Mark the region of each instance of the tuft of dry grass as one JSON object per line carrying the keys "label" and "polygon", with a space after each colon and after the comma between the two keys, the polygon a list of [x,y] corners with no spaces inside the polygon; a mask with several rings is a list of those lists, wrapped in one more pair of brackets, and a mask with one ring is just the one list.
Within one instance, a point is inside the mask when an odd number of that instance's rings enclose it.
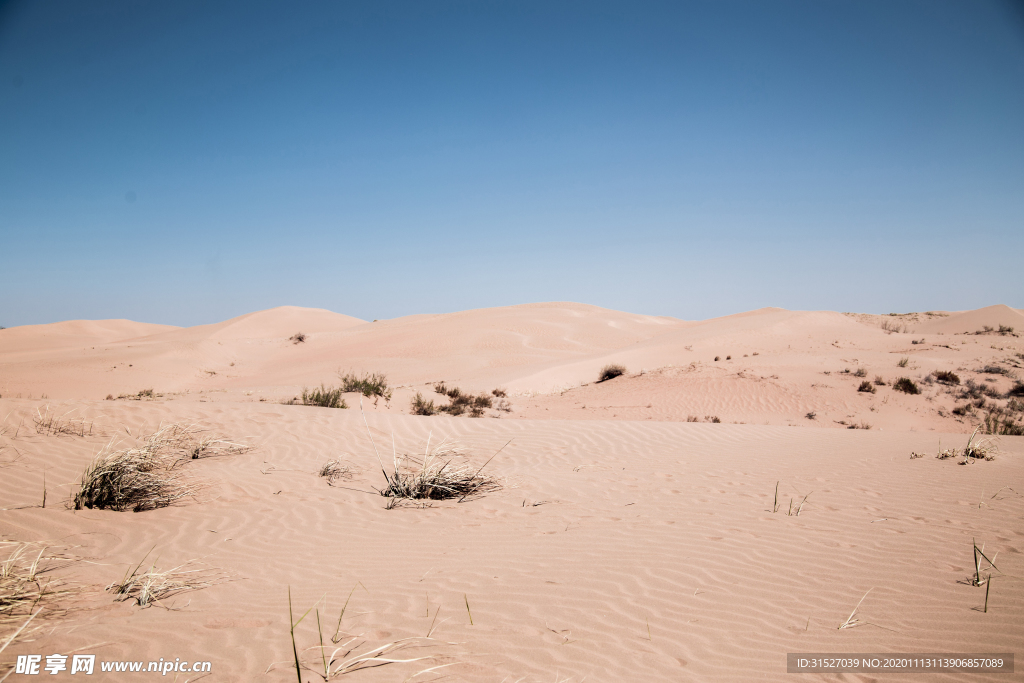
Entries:
{"label": "tuft of dry grass", "polygon": [[219,437],[203,435],[203,430],[195,426],[173,423],[162,427],[142,441],[141,445],[100,454],[86,469],[82,476],[78,491],[73,494],[71,503],[74,509],[95,508],[121,511],[131,509],[136,512],[168,506],[183,498],[194,495],[200,488],[178,469],[182,463],[195,459],[241,453],[251,449],[251,445],[227,440]]}
{"label": "tuft of dry grass", "polygon": [[145,572],[140,570],[149,554],[133,568],[129,567],[121,581],[112,583],[106,587],[107,591],[113,592],[119,601],[134,600],[138,606],[145,608],[152,605],[163,606],[162,601],[179,594],[208,587],[228,579],[225,575],[217,570],[204,566],[196,560],[191,560],[167,570],[157,570],[155,561]]}
{"label": "tuft of dry grass", "polygon": [[913,395],[920,394],[921,392],[919,387],[912,379],[905,377],[900,377],[892,383],[892,387],[894,390]]}
{"label": "tuft of dry grass", "polygon": [[861,382],[858,388],[858,392],[874,393],[877,391],[875,385],[871,382],[866,380]]}
{"label": "tuft of dry grass", "polygon": [[498,490],[502,487],[498,479],[482,472],[486,467],[511,441],[507,442],[478,468],[471,464],[466,456],[467,451],[456,441],[446,437],[431,448],[431,433],[428,437],[422,456],[398,453],[393,440],[393,464],[390,472],[385,468],[363,413],[364,424],[386,480],[386,487],[377,490],[383,496],[391,499],[387,507],[394,508],[403,501],[418,500],[422,501],[456,499],[460,502],[490,492]]}
{"label": "tuft of dry grass", "polygon": [[37,433],[53,436],[67,435],[84,437],[93,435],[93,424],[80,417],[72,418],[67,417],[74,411],[70,411],[61,415],[51,414],[48,404],[41,413],[37,408],[36,415],[33,419]]}
{"label": "tuft of dry grass", "polygon": [[983,459],[989,461],[994,460],[997,447],[993,440],[989,439],[981,439],[976,442],[974,440],[980,429],[980,427],[974,431],[963,449],[949,448],[951,449],[941,449],[941,442],[936,457],[941,460],[962,457],[964,458],[959,464],[964,465],[969,464],[974,461]]}
{"label": "tuft of dry grass", "polygon": [[43,544],[24,542],[0,541],[0,551],[5,559],[0,564],[0,652],[17,639],[25,637],[35,631],[38,626],[30,628],[32,621],[58,617],[66,613],[66,609],[60,608],[60,600],[77,591],[62,580],[51,575],[51,572],[72,563],[75,559],[63,554],[47,553],[51,549]]}
{"label": "tuft of dry grass", "polygon": [[344,478],[349,478],[351,475],[351,468],[337,460],[333,459],[324,464],[318,471],[318,476],[327,479],[328,485],[333,485],[336,480]]}

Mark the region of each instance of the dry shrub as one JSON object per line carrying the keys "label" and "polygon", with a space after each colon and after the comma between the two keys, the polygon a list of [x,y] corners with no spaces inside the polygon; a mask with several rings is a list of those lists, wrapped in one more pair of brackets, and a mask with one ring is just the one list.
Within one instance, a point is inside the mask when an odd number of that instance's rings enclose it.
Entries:
{"label": "dry shrub", "polygon": [[348,407],[342,396],[344,392],[344,388],[337,388],[327,387],[322,384],[320,388],[314,388],[310,390],[303,388],[301,401],[303,405],[309,405],[330,408],[347,409]]}
{"label": "dry shrub", "polygon": [[368,398],[374,398],[374,404],[377,405],[377,401],[382,398],[389,403],[393,393],[392,389],[388,387],[387,376],[383,373],[367,373],[361,378],[350,372],[346,374],[338,373],[342,383],[341,391],[346,392],[357,392]]}
{"label": "dry shrub", "polygon": [[920,394],[920,390],[917,384],[907,377],[901,377],[893,382],[892,387],[894,390],[913,395]]}
{"label": "dry shrub", "polygon": [[433,400],[426,400],[419,391],[418,391],[412,400],[411,409],[411,413],[415,415],[423,415],[427,416],[434,415],[438,412]]}
{"label": "dry shrub", "polygon": [[874,384],[871,382],[866,380],[861,382],[858,388],[858,392],[876,393],[876,389]]}
{"label": "dry shrub", "polygon": [[[610,364],[603,367],[599,374],[598,382],[603,382],[623,375],[628,371],[623,365],[617,364]],[[718,360],[717,356],[715,360]]]}
{"label": "dry shrub", "polygon": [[938,382],[949,385],[959,385],[961,380],[957,374],[951,371],[936,371],[932,373]]}
{"label": "dry shrub", "polygon": [[981,439],[975,442],[975,438],[980,430],[980,427],[974,431],[963,449],[949,448],[951,449],[940,449],[936,457],[942,460],[959,457],[963,457],[963,460],[958,464],[965,465],[978,460],[985,460],[990,461],[995,459],[995,454],[998,449],[993,440],[989,439]]}
{"label": "dry shrub", "polygon": [[75,509],[94,508],[122,511],[128,509],[138,512],[168,506],[181,499],[195,494],[199,487],[180,470],[180,464],[194,459],[240,453],[252,449],[250,445],[212,436],[203,436],[203,430],[195,426],[172,423],[143,439],[141,445],[102,454],[89,465],[83,474],[78,492],[73,495],[72,504]]}

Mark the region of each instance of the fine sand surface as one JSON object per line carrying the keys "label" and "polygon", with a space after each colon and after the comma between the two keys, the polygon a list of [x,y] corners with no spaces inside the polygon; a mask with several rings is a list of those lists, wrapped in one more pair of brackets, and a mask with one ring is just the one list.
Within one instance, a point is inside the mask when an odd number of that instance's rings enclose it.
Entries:
{"label": "fine sand surface", "polygon": [[[342,675],[354,681],[524,681],[966,680],[965,674],[786,674],[786,652],[1012,653],[1024,639],[1024,436],[991,436],[995,459],[960,466],[961,458],[937,459],[939,449],[962,448],[989,410],[1014,411],[1006,397],[1024,360],[1017,310],[999,305],[970,312],[878,316],[768,309],[701,322],[623,313],[576,304],[537,304],[372,322],[314,309],[275,309],[192,329],[114,321],[82,321],[0,330],[0,538],[46,546],[43,579],[73,590],[0,655],[0,680],[19,654],[93,653],[101,660],[209,660],[212,675],[172,674],[165,680],[295,681],[288,592],[297,618],[317,604],[327,653],[348,642],[352,657],[412,637],[393,659],[416,659]],[[127,447],[172,422],[254,446],[249,451],[184,461],[178,469],[198,490],[173,506],[135,513],[67,507],[85,468],[99,452]],[[380,460],[390,467],[393,452],[416,453],[447,435],[465,445],[469,462],[486,467],[503,488],[474,499],[386,509]],[[143,608],[103,590],[140,562],[164,571],[191,561],[209,584]],[[391,402],[364,400],[366,428],[356,394],[347,394],[348,410],[281,404],[308,386],[338,383],[337,371],[385,372],[396,390]],[[475,393],[504,388],[510,410],[486,409],[484,418],[409,415],[414,393],[444,403],[431,384],[442,381]],[[316,611],[294,631],[306,681],[323,680]],[[975,541],[995,563],[985,612],[986,587],[972,586]],[[966,380],[989,387],[984,407],[955,416]],[[927,380],[932,370],[953,370],[964,380],[958,389]],[[316,472],[331,459],[350,470],[331,485]],[[857,369],[884,379],[874,393],[858,392]],[[627,374],[598,384],[597,373],[608,362],[627,366]],[[909,396],[890,387],[900,375],[917,381],[923,393]],[[157,674],[97,673],[90,680],[149,680]],[[56,436],[38,427],[41,416],[70,427]],[[971,680],[1024,680],[1017,674],[970,675]],[[862,598],[851,628],[839,629]],[[0,621],[0,646],[13,630]],[[898,322],[902,331],[886,332],[881,323]]]}

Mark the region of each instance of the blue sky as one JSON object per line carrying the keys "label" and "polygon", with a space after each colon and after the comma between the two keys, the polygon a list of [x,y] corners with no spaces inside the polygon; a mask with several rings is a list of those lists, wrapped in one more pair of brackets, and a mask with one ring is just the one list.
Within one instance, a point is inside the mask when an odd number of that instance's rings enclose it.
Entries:
{"label": "blue sky", "polygon": [[52,0],[0,6],[0,326],[83,318],[125,318],[182,325],[207,323],[282,304],[321,307],[367,319],[544,301],[573,300],[627,311],[700,319],[767,306],[881,312],[1024,304],[1024,8],[1013,2],[960,1],[552,2],[91,2]]}

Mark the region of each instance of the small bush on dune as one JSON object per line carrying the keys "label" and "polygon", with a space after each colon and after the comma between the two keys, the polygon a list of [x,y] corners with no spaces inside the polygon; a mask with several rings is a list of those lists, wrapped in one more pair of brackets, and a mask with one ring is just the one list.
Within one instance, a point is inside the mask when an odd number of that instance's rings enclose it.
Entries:
{"label": "small bush on dune", "polygon": [[1024,397],[1024,382],[1017,381],[1012,388],[1008,390],[1007,395],[1009,397]]}
{"label": "small bush on dune", "polygon": [[920,390],[917,384],[909,378],[904,377],[900,377],[892,385],[893,389],[905,393],[913,395],[920,394]]}
{"label": "small bush on dune", "polygon": [[887,384],[886,383],[882,376],[876,376],[873,381],[876,386],[884,386]]}
{"label": "small bush on dune", "polygon": [[874,385],[869,381],[865,380],[866,381],[861,382],[858,388],[858,392],[876,393],[876,389]]}
{"label": "small bush on dune", "polygon": [[1005,375],[1009,374],[1009,370],[998,365],[988,364],[981,368],[978,372],[988,374],[996,374]]}
{"label": "small bush on dune", "polygon": [[364,397],[373,398],[376,406],[378,399],[382,398],[389,404],[393,391],[388,386],[386,374],[380,373],[367,373],[361,378],[350,372],[345,374],[339,374],[342,384],[342,391],[361,393]]}
{"label": "small bush on dune", "polygon": [[904,357],[899,360],[899,361],[897,365],[901,368],[907,367],[909,363],[909,359],[908,357]]}
{"label": "small bush on dune", "polygon": [[[418,395],[421,407],[428,405],[436,412],[442,412],[455,416],[459,416],[468,412],[471,417],[480,417],[484,415],[484,409],[493,407],[493,400],[491,396],[485,393],[475,396],[456,387],[448,388],[443,381],[434,385],[434,392],[448,397],[450,401],[448,405],[434,406],[432,401],[426,402]],[[417,398],[413,399],[413,410],[417,410]],[[432,413],[414,413],[418,414],[434,414]]]}
{"label": "small bush on dune", "polygon": [[288,339],[294,343],[292,344],[298,344],[306,342],[306,335],[300,331]]}
{"label": "small bush on dune", "polygon": [[427,416],[434,415],[438,412],[433,400],[426,401],[421,393],[417,392],[412,400],[411,413],[415,415],[423,415]]}
{"label": "small bush on dune", "polygon": [[603,367],[599,374],[598,383],[603,382],[624,375],[627,371],[624,366],[617,364],[610,364]]}
{"label": "small bush on dune", "polygon": [[854,376],[860,378],[866,377],[867,373],[866,369],[861,367],[862,368],[858,368],[854,373]]}
{"label": "small bush on dune", "polygon": [[506,390],[501,388],[496,388],[492,390],[492,395],[499,398],[506,398],[507,394]]}
{"label": "small bush on dune", "polygon": [[309,390],[303,388],[301,401],[303,405],[343,409],[349,408],[342,397],[343,392],[343,388],[333,388],[327,387],[322,384],[320,388],[316,388]]}
{"label": "small bush on dune", "polygon": [[935,371],[933,374],[936,380],[941,383],[949,385],[960,385],[960,379],[958,375],[951,371]]}

